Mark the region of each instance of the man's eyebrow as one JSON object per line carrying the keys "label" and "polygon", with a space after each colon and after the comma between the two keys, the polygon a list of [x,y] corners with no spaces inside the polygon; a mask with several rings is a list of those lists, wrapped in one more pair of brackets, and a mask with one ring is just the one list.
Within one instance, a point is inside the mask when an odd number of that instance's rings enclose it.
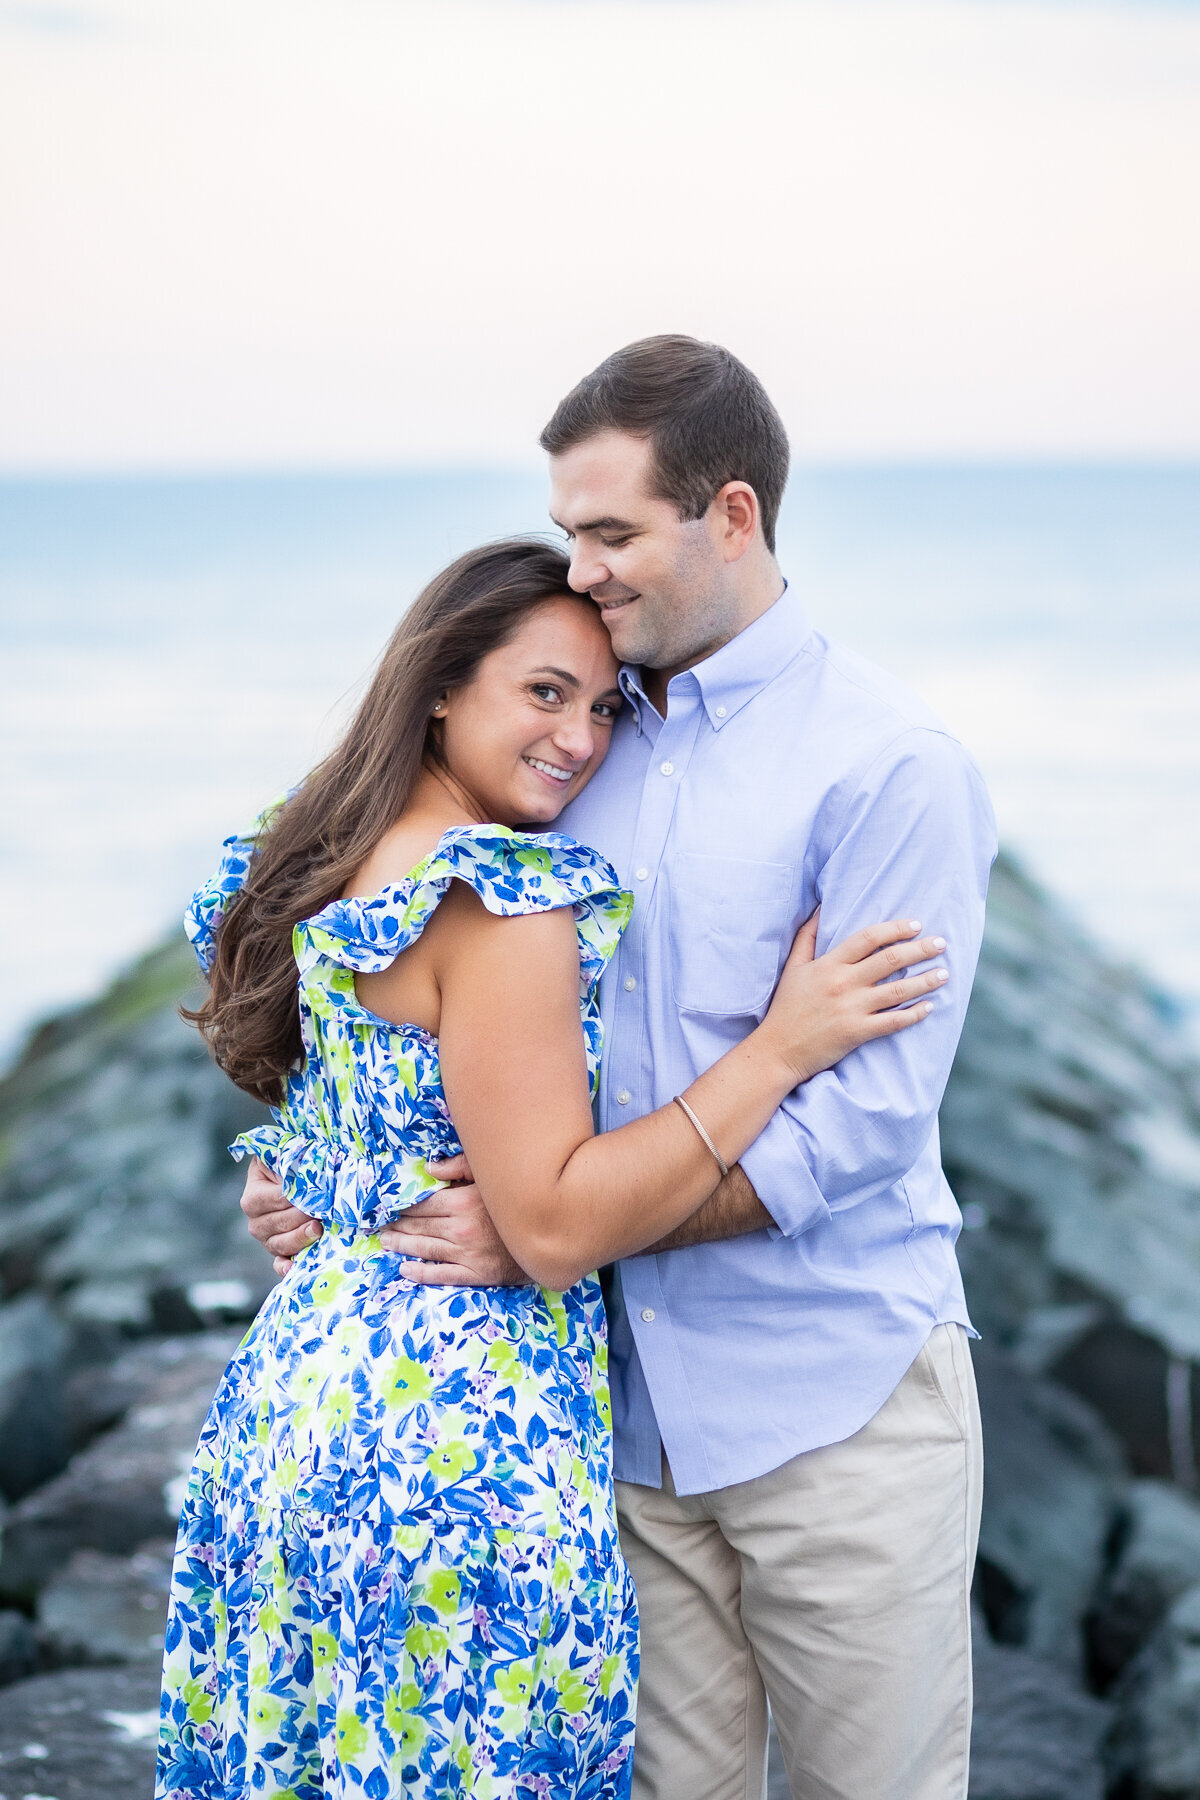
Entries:
{"label": "man's eyebrow", "polygon": [[570,528],[551,514],[552,522],[569,535],[577,535],[582,532],[605,530],[623,532],[631,532],[638,529],[635,522],[612,516],[605,516],[581,522]]}

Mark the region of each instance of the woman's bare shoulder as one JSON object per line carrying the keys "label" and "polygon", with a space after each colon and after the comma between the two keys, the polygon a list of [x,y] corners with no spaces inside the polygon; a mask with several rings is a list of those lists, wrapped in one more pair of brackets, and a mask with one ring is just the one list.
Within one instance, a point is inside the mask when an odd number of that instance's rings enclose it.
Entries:
{"label": "woman's bare shoulder", "polygon": [[369,897],[388,887],[402,884],[435,850],[444,833],[438,821],[401,820],[387,832],[347,884],[343,898]]}

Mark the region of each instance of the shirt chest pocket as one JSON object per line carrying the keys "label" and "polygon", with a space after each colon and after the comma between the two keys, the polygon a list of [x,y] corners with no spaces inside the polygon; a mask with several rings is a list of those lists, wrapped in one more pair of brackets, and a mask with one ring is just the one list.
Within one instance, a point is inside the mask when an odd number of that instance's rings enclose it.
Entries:
{"label": "shirt chest pocket", "polygon": [[673,860],[668,881],[669,931],[673,997],[680,1011],[744,1017],[760,1013],[767,1003],[791,940],[793,872],[790,866],[686,852]]}

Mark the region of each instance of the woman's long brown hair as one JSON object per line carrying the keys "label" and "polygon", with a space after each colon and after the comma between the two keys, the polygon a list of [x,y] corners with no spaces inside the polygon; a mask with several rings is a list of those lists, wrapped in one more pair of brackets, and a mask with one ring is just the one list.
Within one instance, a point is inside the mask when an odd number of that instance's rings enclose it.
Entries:
{"label": "woman's long brown hair", "polygon": [[345,736],[282,806],[260,838],[246,882],[228,905],[219,929],[206,998],[198,1010],[183,1012],[200,1029],[220,1065],[237,1085],[267,1104],[279,1104],[288,1072],[302,1052],[293,928],[338,898],[410,800],[424,763],[441,760],[430,712],[440,695],[470,682],[483,658],[509,640],[533,607],[569,593],[567,557],[539,540],[512,538],[463,554],[426,587],[398,625]]}

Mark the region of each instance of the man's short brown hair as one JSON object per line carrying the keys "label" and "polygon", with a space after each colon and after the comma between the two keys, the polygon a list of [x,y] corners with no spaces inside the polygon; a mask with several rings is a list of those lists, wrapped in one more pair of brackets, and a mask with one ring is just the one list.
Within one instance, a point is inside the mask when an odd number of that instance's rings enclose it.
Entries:
{"label": "man's short brown hair", "polygon": [[676,506],[682,519],[700,519],[724,484],[739,479],[752,487],[758,497],[766,546],[774,553],[776,521],[788,474],[789,445],[782,421],[758,379],[727,349],[682,335],[664,334],[636,341],[608,357],[562,400],[538,440],[549,454],[559,454],[604,430],[613,429],[650,441],[657,493]]}

